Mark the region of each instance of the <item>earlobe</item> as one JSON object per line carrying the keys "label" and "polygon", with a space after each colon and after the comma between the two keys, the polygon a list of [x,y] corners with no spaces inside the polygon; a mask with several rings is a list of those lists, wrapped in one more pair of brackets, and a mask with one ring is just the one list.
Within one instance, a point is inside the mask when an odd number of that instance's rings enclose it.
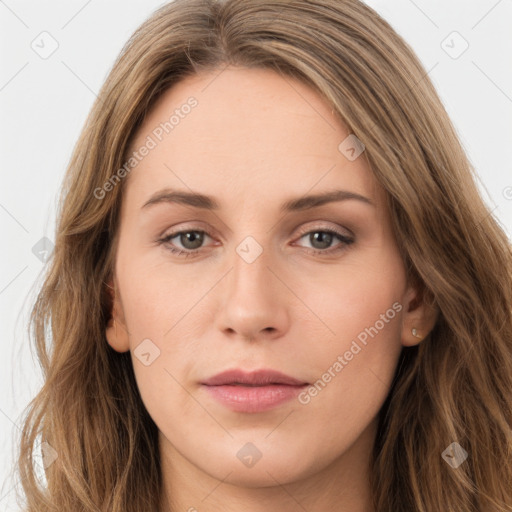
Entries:
{"label": "earlobe", "polygon": [[424,336],[419,333],[417,328],[413,327],[411,330],[412,339],[403,341],[403,345],[406,346],[413,346],[419,344],[424,338]]}
{"label": "earlobe", "polygon": [[412,328],[412,332],[413,336],[416,336],[414,337],[419,338],[420,342],[423,339],[422,336],[419,335],[416,328]]}
{"label": "earlobe", "polygon": [[112,279],[107,285],[109,294],[112,300],[111,317],[107,325],[105,334],[108,344],[116,351],[122,353],[126,352],[130,349],[128,332],[124,324],[124,316],[119,312],[122,312],[122,307],[118,293],[116,293],[116,289],[113,285]]}

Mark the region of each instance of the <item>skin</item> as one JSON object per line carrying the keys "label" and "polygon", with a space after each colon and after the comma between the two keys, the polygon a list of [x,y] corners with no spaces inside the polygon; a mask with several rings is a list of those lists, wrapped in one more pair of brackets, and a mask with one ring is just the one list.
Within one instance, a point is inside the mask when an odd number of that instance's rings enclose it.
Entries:
{"label": "skin", "polygon": [[[297,81],[266,70],[228,67],[224,71],[193,76],[176,84],[160,98],[137,133],[131,151],[138,149],[155,128],[193,95],[199,103],[130,173],[124,186],[114,278],[115,302],[106,334],[109,345],[118,352],[131,351],[135,374],[144,404],[159,429],[164,483],[160,511],[306,511],[371,512],[368,465],[376,433],[377,415],[388,394],[401,349],[421,342],[411,331],[414,326],[423,338],[434,325],[433,314],[421,303],[419,291],[408,284],[385,202],[385,192],[373,178],[364,152],[352,162],[337,147],[350,133],[319,94]],[[255,369],[271,368],[314,384],[348,349],[361,332],[373,325],[397,302],[402,308],[306,405],[295,399],[263,413],[235,413],[210,397],[199,382],[229,368]],[[291,198],[342,188],[369,198],[372,205],[354,199],[332,202],[304,211],[280,214],[280,205]],[[178,203],[161,203],[142,209],[142,205],[156,192],[166,187],[213,196],[221,207],[216,212]],[[206,231],[199,253],[186,258],[169,252],[170,245],[183,250],[198,247],[181,236],[160,245],[157,240],[174,231]],[[263,252],[250,264],[235,250],[247,236],[253,237]],[[147,338],[161,353],[146,367],[133,352]],[[235,455],[249,441],[263,456],[250,468]],[[332,228],[355,240],[348,246],[335,236],[330,243],[315,242],[314,233]]]}

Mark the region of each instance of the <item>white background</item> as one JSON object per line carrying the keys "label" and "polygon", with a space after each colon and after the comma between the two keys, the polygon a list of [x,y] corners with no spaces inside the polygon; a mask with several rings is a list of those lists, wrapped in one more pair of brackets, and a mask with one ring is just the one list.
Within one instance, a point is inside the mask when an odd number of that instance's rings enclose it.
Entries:
{"label": "white background", "polygon": [[[0,282],[1,339],[0,376],[0,510],[17,510],[13,489],[16,481],[10,476],[22,411],[42,383],[38,365],[26,339],[28,310],[35,295],[44,266],[31,250],[44,235],[53,241],[57,192],[72,150],[95,96],[123,45],[134,30],[162,1],[74,0],[48,1],[0,0],[0,231],[2,244]],[[392,24],[418,54],[435,85],[479,176],[483,197],[510,237],[512,232],[512,131],[512,3],[507,0],[372,0],[367,2]],[[59,43],[57,50],[44,60],[30,47],[44,30]],[[452,53],[461,48],[462,40],[449,35],[456,30],[470,46],[455,60],[442,47],[450,44]]]}

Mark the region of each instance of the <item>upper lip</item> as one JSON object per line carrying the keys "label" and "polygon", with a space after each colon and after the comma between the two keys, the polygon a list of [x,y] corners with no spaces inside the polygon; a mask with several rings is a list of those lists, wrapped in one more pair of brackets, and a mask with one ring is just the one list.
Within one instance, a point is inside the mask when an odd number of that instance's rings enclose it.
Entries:
{"label": "upper lip", "polygon": [[250,372],[239,369],[232,369],[220,373],[210,378],[203,381],[202,384],[210,386],[228,385],[239,384],[253,386],[261,386],[275,384],[298,386],[307,384],[307,382],[296,379],[281,372],[269,369],[262,369]]}

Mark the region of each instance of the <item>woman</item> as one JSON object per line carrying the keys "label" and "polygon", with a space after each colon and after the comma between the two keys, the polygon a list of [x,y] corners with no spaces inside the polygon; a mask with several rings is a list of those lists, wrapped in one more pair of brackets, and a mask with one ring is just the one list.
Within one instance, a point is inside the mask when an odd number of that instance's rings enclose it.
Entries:
{"label": "woman", "polygon": [[[512,257],[508,240],[478,194],[472,170],[434,88],[410,48],[376,12],[358,1],[320,0],[286,2],[178,0],[159,9],[130,39],[102,88],[77,145],[65,179],[53,258],[32,315],[36,343],[45,374],[45,385],[30,405],[22,436],[19,467],[29,511],[217,511],[475,511],[512,511]],[[30,455],[41,433],[47,490],[38,489]]]}

